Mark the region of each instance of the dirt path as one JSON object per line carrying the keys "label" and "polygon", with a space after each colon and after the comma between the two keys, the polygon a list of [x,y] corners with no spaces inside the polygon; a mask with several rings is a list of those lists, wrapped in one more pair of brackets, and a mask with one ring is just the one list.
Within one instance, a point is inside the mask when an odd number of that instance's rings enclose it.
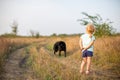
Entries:
{"label": "dirt path", "polygon": [[[25,64],[24,63],[20,63],[24,60],[25,57],[26,59],[26,52],[25,54],[26,50],[25,52],[26,47],[23,48],[19,49],[18,49],[13,52],[9,55],[9,57],[6,61],[6,63],[4,67],[5,73],[3,75],[3,79],[1,80],[38,80],[34,78],[36,77],[33,76],[34,73],[28,68],[24,67],[21,66]],[[39,44],[39,47],[43,46],[45,43],[46,45],[45,40],[42,40],[39,42],[36,43]]]}
{"label": "dirt path", "polygon": [[5,66],[5,70],[6,72],[4,78],[5,76],[5,80],[27,80],[28,77],[26,73],[27,71],[23,68],[21,68],[19,64],[21,60],[22,60],[24,56],[22,54],[24,51],[23,47],[22,49],[19,49],[12,53],[11,54],[8,59]]}

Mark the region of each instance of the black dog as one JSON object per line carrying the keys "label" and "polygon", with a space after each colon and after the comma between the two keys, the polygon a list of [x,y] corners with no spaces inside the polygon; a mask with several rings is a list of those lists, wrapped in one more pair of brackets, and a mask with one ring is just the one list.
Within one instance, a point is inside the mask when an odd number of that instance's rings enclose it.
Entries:
{"label": "black dog", "polygon": [[61,56],[61,51],[65,51],[64,52],[66,58],[66,46],[65,42],[61,41],[59,41],[55,43],[53,48],[54,52],[54,55],[58,50],[59,52],[59,56]]}

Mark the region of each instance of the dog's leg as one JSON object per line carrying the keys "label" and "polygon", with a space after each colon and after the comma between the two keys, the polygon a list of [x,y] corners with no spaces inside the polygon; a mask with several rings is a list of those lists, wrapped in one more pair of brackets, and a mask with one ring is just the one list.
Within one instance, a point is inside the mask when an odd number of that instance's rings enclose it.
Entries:
{"label": "dog's leg", "polygon": [[65,56],[66,58],[66,51],[64,51]]}
{"label": "dog's leg", "polygon": [[55,55],[55,50],[54,53]]}
{"label": "dog's leg", "polygon": [[59,51],[59,56],[61,56],[61,51]]}

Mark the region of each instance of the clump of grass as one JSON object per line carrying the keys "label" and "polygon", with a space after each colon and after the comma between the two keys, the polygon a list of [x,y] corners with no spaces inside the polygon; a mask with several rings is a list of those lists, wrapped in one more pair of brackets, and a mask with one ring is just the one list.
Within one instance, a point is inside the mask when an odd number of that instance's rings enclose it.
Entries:
{"label": "clump of grass", "polygon": [[46,46],[46,50],[47,49],[50,51],[54,50],[53,49],[53,43],[49,44],[47,44]]}
{"label": "clump of grass", "polygon": [[100,38],[96,40],[95,45],[95,51],[93,61],[94,65],[100,69],[104,70],[105,72],[105,70],[110,73],[112,73],[114,74],[113,77],[116,73],[116,75],[120,74],[120,68],[119,70],[120,65],[119,67],[120,61],[120,57],[119,59],[120,53],[120,45],[119,47],[120,43],[120,40],[119,42],[120,38],[119,36],[117,37],[112,37]]}
{"label": "clump of grass", "polygon": [[5,61],[6,55],[5,54],[9,52],[9,46],[10,44],[7,39],[3,38],[0,38],[0,76],[4,71],[4,70],[3,66]]}

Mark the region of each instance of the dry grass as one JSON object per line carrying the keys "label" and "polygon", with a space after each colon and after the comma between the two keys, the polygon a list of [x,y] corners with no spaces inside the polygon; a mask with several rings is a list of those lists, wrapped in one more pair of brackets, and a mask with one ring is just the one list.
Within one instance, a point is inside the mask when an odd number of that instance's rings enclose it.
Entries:
{"label": "dry grass", "polygon": [[3,66],[4,62],[5,58],[4,60],[5,56],[5,55],[8,51],[9,47],[8,47],[10,44],[7,39],[1,38],[0,39],[0,75],[1,75],[3,71]]}
{"label": "dry grass", "polygon": [[[81,53],[79,49],[79,43],[78,45],[79,37],[80,36],[75,36],[73,37],[66,37],[62,38],[58,37],[50,38],[49,39],[43,47],[42,45],[40,49],[39,47],[39,52],[36,48],[35,50],[35,46],[31,47],[30,52],[31,53],[35,53],[31,55],[34,57],[35,57],[32,64],[33,64],[32,67],[33,71],[35,71],[35,75],[33,76],[37,76],[37,78],[45,80],[87,80],[85,79],[94,80],[110,80],[119,79],[120,73],[119,67],[120,60],[119,56],[120,56],[120,37],[112,37],[100,38],[96,40],[95,45],[95,49],[92,66],[93,73],[90,76],[82,75],[79,74],[79,71],[81,59]],[[64,57],[64,52],[60,58],[58,55],[59,54],[53,55],[53,50],[52,50],[54,42],[61,40],[62,40],[66,42],[67,48],[67,58]]]}
{"label": "dry grass", "polygon": [[[79,43],[78,45],[79,40],[79,36],[73,36],[71,37],[52,37],[41,39],[36,39],[38,40],[32,39],[23,39],[23,43],[21,38],[19,39],[11,39],[11,41],[14,45],[15,46],[21,44],[23,45],[26,44],[32,43],[33,44],[25,48],[25,53],[27,53],[23,55],[29,56],[26,61],[25,63],[25,67],[27,67],[33,72],[31,77],[34,77],[38,79],[39,80],[112,80],[117,79],[119,80],[120,76],[119,73],[120,75],[120,57],[119,59],[120,53],[120,36],[112,37],[108,37],[96,39],[95,44],[94,55],[92,61],[92,68],[91,68],[93,72],[92,74],[88,76],[79,74],[79,70],[81,61],[81,53],[79,49]],[[67,56],[65,59],[64,54],[63,52],[62,55],[60,58],[58,54],[54,55],[53,52],[53,45],[56,41],[60,41],[59,40],[65,41],[67,46]],[[9,41],[5,41],[4,44],[3,50],[0,51],[2,55],[2,53],[7,53],[3,51],[5,51],[11,45]],[[0,46],[2,44],[3,46],[3,42],[0,42]],[[33,43],[35,41],[38,43]],[[5,40],[4,38],[3,41]],[[16,45],[15,43],[16,41]],[[7,45],[8,47],[6,47]],[[30,79],[32,80],[32,78]]]}
{"label": "dry grass", "polygon": [[119,59],[120,53],[120,36],[116,36],[118,37],[109,37],[96,39],[98,40],[95,42],[95,52],[93,60],[95,66],[96,66],[101,70],[106,71],[113,74],[113,75],[117,75],[120,76],[119,73],[120,75],[120,64],[119,66],[120,62],[120,57]]}

